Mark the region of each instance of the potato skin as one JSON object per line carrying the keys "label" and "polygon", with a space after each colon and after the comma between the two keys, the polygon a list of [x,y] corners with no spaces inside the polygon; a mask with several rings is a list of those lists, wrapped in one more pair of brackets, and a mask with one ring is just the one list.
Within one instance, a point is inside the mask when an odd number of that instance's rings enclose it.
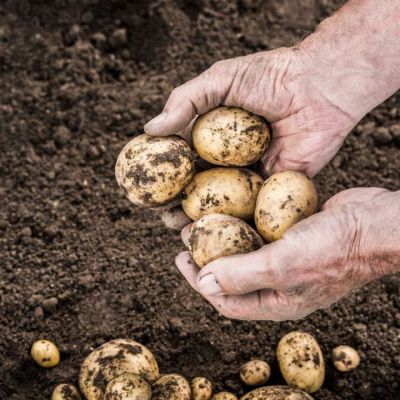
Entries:
{"label": "potato skin", "polygon": [[125,145],[118,157],[115,168],[115,174],[118,183],[129,200],[135,204],[144,207],[157,207],[164,206],[176,199],[192,178],[194,171],[194,155],[188,144],[179,136],[155,137],[143,134],[133,139]]}
{"label": "potato skin", "polygon": [[251,386],[255,386],[263,384],[267,382],[270,376],[271,371],[269,364],[262,360],[258,360],[254,359],[242,365],[240,369],[240,378],[246,385]]}
{"label": "potato skin", "polygon": [[151,400],[151,388],[145,379],[140,376],[136,374],[126,373],[128,374],[123,374],[115,378],[108,383],[105,391],[104,400]]}
{"label": "potato skin", "polygon": [[127,373],[131,373],[139,375],[151,383],[157,379],[159,375],[159,370],[157,362],[154,356],[146,347],[135,341],[130,339],[117,339],[106,343],[96,349],[86,357],[81,367],[79,379],[79,383],[81,391],[88,400],[102,400],[108,382],[120,375]]}
{"label": "potato skin", "polygon": [[193,145],[196,151],[203,159],[215,165],[226,166],[248,166],[258,161],[266,149],[270,139],[270,131],[267,122],[261,117],[237,107],[233,107],[221,106],[206,113],[197,118],[192,129],[192,135]]}
{"label": "potato skin", "polygon": [[316,212],[318,207],[318,195],[314,184],[307,176],[299,172],[293,171],[285,171],[274,174],[267,179],[263,185],[259,193],[255,210],[255,222],[258,231],[267,242],[271,242],[280,239],[288,229],[301,220],[310,216]]}
{"label": "potato skin", "polygon": [[232,393],[223,391],[224,392],[221,392],[217,393],[212,396],[211,400],[238,400],[238,397]]}
{"label": "potato skin", "polygon": [[263,246],[263,241],[256,231],[243,221],[237,218],[222,214],[212,214],[204,216],[200,219],[194,222],[189,232],[189,249],[196,264],[201,268],[212,261],[222,257],[240,254],[245,254],[257,250]]}
{"label": "potato skin", "polygon": [[186,214],[181,207],[178,206],[170,210],[164,211],[161,215],[161,220],[166,228],[174,230],[181,230],[185,226],[192,222],[190,218]]}
{"label": "potato skin", "polygon": [[188,382],[185,378],[180,375],[176,374],[168,374],[161,377],[153,384],[152,389],[152,400],[190,400],[191,396],[191,390],[190,386]]}
{"label": "potato skin", "polygon": [[207,214],[217,213],[230,215],[245,220],[250,220],[253,218],[257,197],[260,189],[263,183],[263,179],[257,174],[250,170],[242,168],[219,168],[219,167],[195,174],[193,179],[183,192],[182,206],[185,212],[192,220],[196,220]]}
{"label": "potato skin", "polygon": [[52,342],[48,340],[39,340],[34,342],[31,348],[31,355],[35,362],[42,367],[46,368],[50,368],[54,367],[59,364],[60,360],[60,353],[56,345]]}
{"label": "potato skin", "polygon": [[60,384],[55,387],[55,388],[52,393],[52,395],[51,400],[81,400],[81,398],[80,394],[78,390],[74,385],[68,384]]}
{"label": "potato skin", "polygon": [[192,400],[208,400],[211,398],[212,392],[212,384],[207,378],[201,377],[196,377],[192,380],[191,384],[192,396]]}
{"label": "potato skin", "polygon": [[358,352],[354,348],[345,345],[341,345],[332,350],[332,360],[336,369],[342,372],[347,372],[355,369],[359,366],[360,362],[360,357]]}
{"label": "potato skin", "polygon": [[281,386],[269,386],[258,388],[250,392],[243,396],[240,400],[314,400],[309,394],[298,389],[291,388],[286,386]]}
{"label": "potato skin", "polygon": [[279,367],[284,378],[288,385],[305,391],[311,393],[317,391],[323,384],[325,376],[325,365],[323,355],[320,347],[314,337],[304,332],[297,331],[293,331],[282,337],[278,344],[277,351],[277,356]]}

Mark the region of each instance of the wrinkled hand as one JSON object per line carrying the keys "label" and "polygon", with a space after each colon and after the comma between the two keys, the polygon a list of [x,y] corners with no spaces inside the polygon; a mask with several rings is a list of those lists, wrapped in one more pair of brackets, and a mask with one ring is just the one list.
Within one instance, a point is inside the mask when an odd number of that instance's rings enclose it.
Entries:
{"label": "wrinkled hand", "polygon": [[[252,320],[290,320],[302,318],[316,310],[327,307],[352,290],[388,272],[386,262],[390,263],[382,246],[376,255],[372,253],[380,246],[376,239],[379,235],[386,247],[390,247],[389,242],[382,237],[382,232],[388,230],[392,236],[397,232],[397,242],[399,237],[398,223],[393,218],[393,204],[399,204],[399,194],[395,199],[393,193],[383,189],[372,188],[349,189],[338,194],[325,203],[321,212],[295,225],[279,240],[252,253],[218,259],[199,270],[192,260],[189,252],[180,253],[176,259],[177,266],[192,287],[201,294],[223,315],[229,318]],[[187,242],[187,228],[182,231],[183,241]],[[392,248],[398,246],[394,240]],[[397,205],[395,211],[400,211]]]}
{"label": "wrinkled hand", "polygon": [[194,79],[173,90],[161,114],[145,125],[145,132],[152,135],[166,135],[176,133],[185,129],[196,115],[200,115],[220,105],[238,106],[264,117],[271,123],[273,131],[273,140],[262,159],[261,168],[264,173],[269,174],[283,170],[300,170],[312,177],[331,160],[342,144],[346,136],[358,121],[360,117],[351,115],[341,109],[339,104],[334,104],[327,99],[337,97],[329,93],[325,93],[325,82],[317,79],[320,74],[314,74],[315,64],[301,49],[283,48],[272,51],[258,53],[243,57],[218,62]]}

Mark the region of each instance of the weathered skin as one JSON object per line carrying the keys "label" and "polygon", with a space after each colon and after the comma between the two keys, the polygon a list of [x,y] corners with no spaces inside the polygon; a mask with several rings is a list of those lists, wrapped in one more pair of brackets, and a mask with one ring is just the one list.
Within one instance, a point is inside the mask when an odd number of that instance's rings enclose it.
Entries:
{"label": "weathered skin", "polygon": [[152,389],[152,400],[190,400],[191,396],[191,389],[189,384],[185,378],[177,374],[169,374],[161,377],[153,384]]}
{"label": "weathered skin", "polygon": [[313,398],[308,394],[300,390],[292,388],[285,386],[269,386],[256,389],[248,393],[239,400],[313,400]]}

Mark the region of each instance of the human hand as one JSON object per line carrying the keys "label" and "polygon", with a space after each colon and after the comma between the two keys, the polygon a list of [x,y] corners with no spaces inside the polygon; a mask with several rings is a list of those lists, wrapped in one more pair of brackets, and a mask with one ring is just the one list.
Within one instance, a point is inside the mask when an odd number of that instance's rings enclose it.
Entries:
{"label": "human hand", "polygon": [[[300,222],[287,231],[283,238],[249,254],[226,257],[216,260],[199,270],[192,260],[189,252],[180,253],[176,259],[177,266],[192,287],[201,294],[223,315],[229,318],[256,320],[290,320],[302,318],[316,310],[327,307],[354,289],[380,276],[393,272],[395,267],[400,265],[400,255],[398,251],[398,245],[400,238],[400,227],[394,216],[400,215],[400,193],[376,188],[358,188],[344,191],[331,198],[323,207],[322,211]],[[182,239],[187,242],[188,227],[182,231]]]}

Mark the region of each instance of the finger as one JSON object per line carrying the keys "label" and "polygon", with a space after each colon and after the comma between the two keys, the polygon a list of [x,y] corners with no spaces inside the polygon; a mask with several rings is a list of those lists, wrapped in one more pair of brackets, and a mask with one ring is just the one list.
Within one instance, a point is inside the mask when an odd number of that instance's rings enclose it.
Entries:
{"label": "finger", "polygon": [[188,249],[189,247],[189,233],[192,226],[192,224],[189,224],[184,227],[183,228],[181,232],[181,238],[184,244]]}
{"label": "finger", "polygon": [[185,278],[189,284],[194,290],[198,291],[197,286],[197,275],[199,271],[198,267],[195,264],[191,256],[189,251],[185,251],[178,254],[175,260],[176,265],[178,269],[182,274]]}

